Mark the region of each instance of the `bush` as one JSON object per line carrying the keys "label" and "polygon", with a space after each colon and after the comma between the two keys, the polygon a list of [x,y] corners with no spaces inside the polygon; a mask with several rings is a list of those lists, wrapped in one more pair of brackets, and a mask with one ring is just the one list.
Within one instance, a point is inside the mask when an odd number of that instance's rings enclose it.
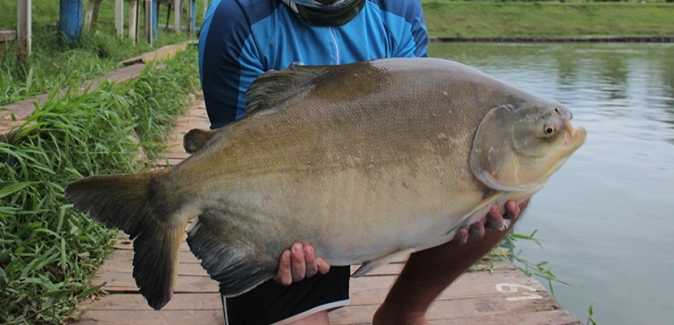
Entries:
{"label": "bush", "polygon": [[143,166],[133,162],[138,153],[138,142],[132,138],[137,134],[150,160],[164,147],[159,141],[171,131],[176,117],[186,106],[190,94],[196,89],[198,75],[196,71],[196,51],[190,49],[171,60],[160,69],[147,70],[135,81],[116,87],[105,85],[97,90],[82,95],[70,94],[58,99],[53,96],[32,115],[11,143],[0,142],[0,324],[29,323],[62,323],[76,318],[78,301],[97,291],[99,287],[92,287],[90,280],[104,258],[110,251],[117,232],[106,228],[85,215],[75,212],[70,203],[64,198],[63,189],[68,182],[90,175],[136,171]]}

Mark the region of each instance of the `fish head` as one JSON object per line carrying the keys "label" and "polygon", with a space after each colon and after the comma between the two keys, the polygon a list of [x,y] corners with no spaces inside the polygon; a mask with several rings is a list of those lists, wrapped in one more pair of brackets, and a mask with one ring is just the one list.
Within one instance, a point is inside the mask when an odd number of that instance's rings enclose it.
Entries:
{"label": "fish head", "polygon": [[575,128],[571,123],[572,115],[570,110],[558,103],[543,101],[534,103],[526,102],[516,106],[510,105],[500,105],[487,113],[478,128],[473,143],[470,160],[471,167],[476,177],[486,185],[495,190],[510,192],[517,191],[525,191],[540,187],[547,182],[548,178],[562,166],[570,156],[574,152],[585,142],[586,130],[582,127]]}

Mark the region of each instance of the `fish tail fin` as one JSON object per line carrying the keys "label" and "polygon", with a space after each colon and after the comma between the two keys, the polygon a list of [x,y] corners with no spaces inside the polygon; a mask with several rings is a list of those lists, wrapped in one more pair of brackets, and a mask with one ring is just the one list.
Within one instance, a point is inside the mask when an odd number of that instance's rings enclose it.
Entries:
{"label": "fish tail fin", "polygon": [[216,217],[203,213],[189,231],[187,241],[191,250],[198,259],[202,260],[202,266],[212,278],[220,283],[220,291],[223,296],[230,297],[242,294],[250,290],[274,276],[278,267],[278,258],[275,259],[261,251],[250,239],[225,221],[229,218]]}
{"label": "fish tail fin", "polygon": [[133,275],[141,293],[152,308],[159,310],[171,299],[177,276],[178,256],[186,224],[178,225],[174,222],[169,222],[169,216],[161,212],[168,209],[152,204],[152,196],[156,196],[156,184],[164,171],[155,171],[147,173],[88,177],[71,183],[66,187],[65,197],[74,204],[75,209],[81,212],[89,212],[92,218],[103,223],[109,227],[116,227],[127,233],[134,242]]}

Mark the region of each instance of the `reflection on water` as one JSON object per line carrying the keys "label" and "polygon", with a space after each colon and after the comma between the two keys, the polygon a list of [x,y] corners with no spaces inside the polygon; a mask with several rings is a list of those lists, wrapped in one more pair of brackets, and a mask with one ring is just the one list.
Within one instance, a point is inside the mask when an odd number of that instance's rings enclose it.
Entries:
{"label": "reflection on water", "polygon": [[587,309],[592,303],[595,314],[593,318],[601,324],[674,324],[674,229],[672,213],[674,209],[674,44],[436,44],[430,47],[430,56],[452,59],[472,66],[505,82],[542,97],[557,100],[571,109],[574,114],[573,124],[584,126],[588,132],[587,141],[535,197],[517,231],[526,234],[538,229],[537,237],[543,242],[544,250],[531,243],[520,243],[524,256],[531,261],[549,261],[554,273],[572,286],[556,285],[555,292],[561,304],[583,318],[587,317]]}

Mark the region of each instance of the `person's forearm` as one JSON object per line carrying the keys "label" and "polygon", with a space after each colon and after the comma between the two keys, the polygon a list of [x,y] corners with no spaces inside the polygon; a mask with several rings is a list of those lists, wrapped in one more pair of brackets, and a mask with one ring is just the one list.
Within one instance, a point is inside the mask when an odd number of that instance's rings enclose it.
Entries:
{"label": "person's forearm", "polygon": [[414,324],[428,324],[425,314],[432,302],[454,281],[504,239],[528,204],[528,200],[508,211],[503,217],[512,221],[507,229],[485,231],[483,237],[479,238],[469,237],[464,245],[455,240],[439,246],[411,254],[403,270],[391,289],[384,302],[377,311],[373,320],[373,325]]}

